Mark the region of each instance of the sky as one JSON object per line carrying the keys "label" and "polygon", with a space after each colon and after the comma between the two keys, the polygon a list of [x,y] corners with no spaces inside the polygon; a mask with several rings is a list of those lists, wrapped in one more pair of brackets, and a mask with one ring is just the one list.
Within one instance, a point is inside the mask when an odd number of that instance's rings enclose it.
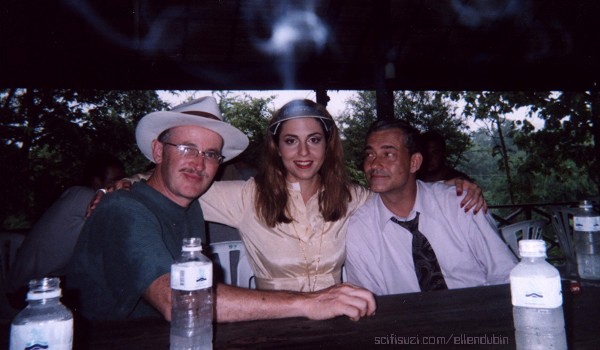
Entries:
{"label": "sky", "polygon": [[[271,90],[267,91],[230,91],[234,94],[241,94],[246,93],[254,97],[260,97],[277,96],[274,101],[274,108],[278,109],[286,103],[293,99],[302,99],[307,98],[316,101],[316,92],[313,90]],[[328,111],[335,117],[339,116],[344,111],[346,101],[356,91],[344,90],[339,91],[328,91],[328,95],[330,99],[327,106]],[[195,90],[197,91],[186,91],[178,96],[173,95],[166,91],[159,91],[159,96],[170,103],[174,106],[185,101],[187,97],[193,95],[196,97],[211,95],[211,91]]]}
{"label": "sky", "polygon": [[[266,91],[230,91],[234,94],[248,94],[254,97],[262,97],[277,96],[273,102],[275,109],[278,109],[286,103],[293,99],[306,98],[316,101],[316,92],[313,90],[270,90]],[[351,90],[329,90],[328,95],[330,99],[328,103],[327,108],[334,118],[339,116],[346,109],[346,101],[357,91]],[[164,100],[169,102],[173,106],[182,103],[190,96],[200,97],[204,96],[211,95],[212,91],[198,90],[183,91],[178,97],[166,91],[159,91],[159,96]],[[509,119],[518,120],[522,120],[526,118],[526,113],[523,108],[507,116]],[[468,124],[471,130],[474,131],[485,125],[482,121],[476,122],[469,119]],[[538,118],[529,119],[536,128],[543,128],[543,122]]]}

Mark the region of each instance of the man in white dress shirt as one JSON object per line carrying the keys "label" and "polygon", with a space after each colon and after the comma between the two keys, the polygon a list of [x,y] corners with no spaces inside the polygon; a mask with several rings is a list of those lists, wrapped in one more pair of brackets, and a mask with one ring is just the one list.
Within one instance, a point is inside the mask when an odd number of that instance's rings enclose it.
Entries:
{"label": "man in white dress shirt", "polygon": [[418,230],[426,237],[434,251],[443,277],[441,289],[449,289],[508,283],[510,270],[517,264],[516,258],[501,239],[490,216],[483,214],[466,213],[460,206],[461,197],[457,197],[454,189],[441,182],[425,183],[416,179],[416,172],[420,168],[423,158],[419,150],[419,133],[401,120],[385,119],[372,124],[367,134],[364,161],[364,171],[372,191],[376,193],[350,219],[346,242],[347,250],[346,268],[349,282],[367,289],[378,295],[417,292],[422,290],[415,268],[412,245],[413,233],[401,226],[401,221],[408,221],[418,216]]}

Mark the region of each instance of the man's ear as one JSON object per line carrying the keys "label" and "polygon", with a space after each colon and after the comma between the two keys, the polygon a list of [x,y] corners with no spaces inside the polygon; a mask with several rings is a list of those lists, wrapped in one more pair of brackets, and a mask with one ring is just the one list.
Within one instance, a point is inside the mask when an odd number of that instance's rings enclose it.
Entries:
{"label": "man's ear", "polygon": [[152,153],[155,163],[158,164],[162,162],[162,158],[163,150],[164,145],[156,139],[152,141]]}
{"label": "man's ear", "polygon": [[411,155],[410,162],[410,173],[416,173],[420,168],[423,162],[423,158],[422,153],[418,152]]}

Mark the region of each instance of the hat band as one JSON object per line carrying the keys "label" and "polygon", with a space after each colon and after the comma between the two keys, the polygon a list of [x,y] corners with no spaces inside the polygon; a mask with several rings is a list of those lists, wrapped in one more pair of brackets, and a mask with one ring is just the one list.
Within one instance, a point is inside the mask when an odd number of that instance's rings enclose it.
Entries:
{"label": "hat band", "polygon": [[207,118],[219,121],[223,121],[222,120],[212,114],[200,111],[186,111],[182,112],[178,112],[180,113],[198,116]]}

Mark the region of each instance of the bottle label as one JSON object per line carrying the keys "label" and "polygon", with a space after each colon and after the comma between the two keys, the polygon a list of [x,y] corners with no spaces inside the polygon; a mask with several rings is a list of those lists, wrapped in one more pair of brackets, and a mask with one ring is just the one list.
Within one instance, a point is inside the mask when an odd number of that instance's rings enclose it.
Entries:
{"label": "bottle label", "polygon": [[212,287],[213,276],[212,275],[212,263],[208,262],[192,261],[188,262],[173,264],[171,268],[171,289],[190,291]]}
{"label": "bottle label", "polygon": [[562,294],[560,276],[549,278],[536,276],[532,277],[521,277],[511,276],[510,281],[512,301],[513,306],[539,308],[556,308],[562,305]]}
{"label": "bottle label", "polygon": [[600,231],[600,216],[592,217],[580,217],[574,216],[573,220],[574,222],[574,230],[577,231]]}
{"label": "bottle label", "polygon": [[68,320],[50,321],[40,323],[30,323],[22,325],[11,325],[10,346],[11,350],[41,349],[72,350],[73,330],[73,319]]}

